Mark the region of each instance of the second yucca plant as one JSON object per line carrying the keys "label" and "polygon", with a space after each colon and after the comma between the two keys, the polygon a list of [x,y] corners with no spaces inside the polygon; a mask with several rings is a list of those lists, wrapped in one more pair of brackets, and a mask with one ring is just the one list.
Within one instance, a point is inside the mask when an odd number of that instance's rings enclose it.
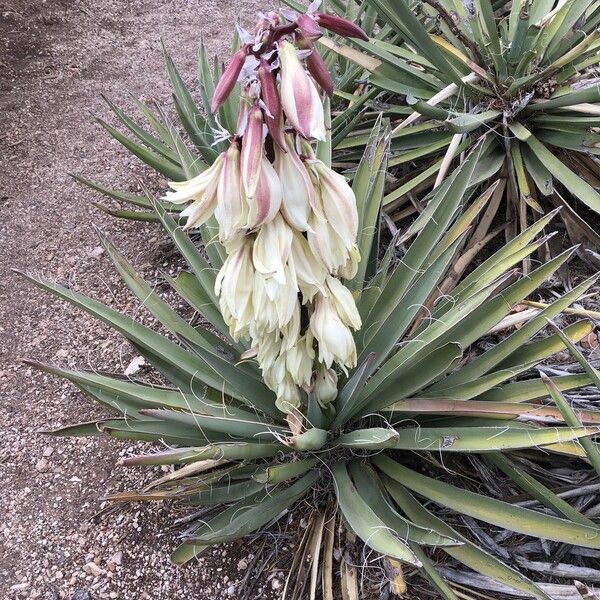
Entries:
{"label": "second yucca plant", "polygon": [[[501,211],[508,239],[553,207],[562,206],[561,216],[572,238],[599,249],[600,240],[591,221],[598,218],[600,207],[598,154],[600,150],[600,88],[598,76],[600,37],[600,6],[593,0],[515,0],[511,2],[488,0],[365,0],[359,3],[352,0],[346,6],[335,1],[331,4],[338,12],[357,10],[365,24],[377,23],[370,41],[358,40],[343,46],[326,37],[319,42],[352,62],[341,78],[348,92],[355,92],[348,109],[335,116],[340,132],[363,111],[364,131],[355,125],[351,134],[337,140],[336,160],[346,164],[358,159],[368,134],[369,122],[382,109],[394,120],[389,166],[392,175],[384,205],[396,221],[420,212],[429,200],[431,190],[439,186],[470,148],[485,138],[485,148],[477,168],[480,181],[500,180],[495,202],[505,206]],[[289,4],[302,8],[292,0]]]}

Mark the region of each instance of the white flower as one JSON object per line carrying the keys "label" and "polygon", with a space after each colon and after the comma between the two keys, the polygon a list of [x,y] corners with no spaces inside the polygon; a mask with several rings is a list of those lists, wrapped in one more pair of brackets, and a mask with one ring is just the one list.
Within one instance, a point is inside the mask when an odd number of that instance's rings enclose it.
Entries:
{"label": "white flower", "polygon": [[357,330],[361,327],[361,318],[358,311],[352,294],[349,289],[342,284],[340,280],[330,276],[326,280],[328,291],[328,295],[335,308],[338,315],[344,324]]}
{"label": "white flower", "polygon": [[325,141],[325,132],[323,106],[317,88],[298,58],[295,47],[289,41],[281,40],[279,44],[279,58],[281,66],[281,82],[280,86],[281,100],[284,112],[289,122],[304,138]]}
{"label": "white flower", "polygon": [[321,366],[316,374],[314,385],[314,393],[317,400],[321,406],[326,406],[336,399],[338,392],[338,379],[337,375],[333,369]]}
{"label": "white flower", "polygon": [[217,202],[215,216],[219,225],[219,238],[222,243],[228,243],[246,224],[247,220],[248,206],[240,182],[240,152],[238,142],[233,142],[226,154],[221,171],[217,192]]}
{"label": "white flower", "polygon": [[302,232],[310,229],[309,220],[311,213],[317,202],[314,186],[308,172],[296,150],[292,135],[286,135],[286,146],[287,152],[282,151],[276,145],[275,150],[276,158],[275,167],[281,182],[283,195],[281,211],[287,222],[294,228]]}
{"label": "white flower", "polygon": [[296,344],[286,351],[285,355],[286,361],[286,368],[292,379],[297,386],[308,386],[311,380],[315,355],[313,347],[313,335],[308,331],[303,337],[298,340]]}
{"label": "white flower", "polygon": [[310,330],[318,343],[319,361],[325,364],[327,368],[331,367],[333,362],[337,362],[345,371],[356,366],[356,348],[354,340],[349,328],[340,318],[330,298],[318,294],[315,300],[315,309],[310,320]]}

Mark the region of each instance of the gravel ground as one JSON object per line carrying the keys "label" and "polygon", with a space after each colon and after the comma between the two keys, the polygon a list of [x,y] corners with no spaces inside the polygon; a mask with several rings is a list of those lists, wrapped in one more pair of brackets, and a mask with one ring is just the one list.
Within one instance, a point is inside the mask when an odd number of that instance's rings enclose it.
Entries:
{"label": "gravel ground", "polygon": [[[93,598],[152,599],[194,598],[198,600],[234,597],[254,548],[250,545],[221,549],[183,570],[170,565],[167,556],[176,543],[174,533],[160,534],[174,510],[153,505],[130,508],[94,518],[106,492],[140,486],[142,472],[113,467],[119,455],[130,451],[130,445],[101,439],[60,439],[40,435],[38,431],[103,415],[101,410],[83,398],[74,387],[24,366],[19,359],[26,357],[59,364],[123,372],[134,355],[126,343],[99,324],[74,309],[39,292],[11,273],[12,268],[41,272],[130,314],[141,312],[135,300],[125,291],[99,246],[92,223],[104,230],[135,265],[148,275],[161,259],[161,234],[155,226],[116,221],[98,212],[90,203],[98,198],[72,181],[67,173],[82,173],[121,189],[135,190],[141,177],[148,181],[148,172],[102,132],[89,114],[107,116],[101,92],[130,109],[129,93],[146,101],[155,100],[170,108],[170,92],[163,69],[160,47],[161,36],[188,82],[195,76],[199,35],[203,31],[209,50],[226,56],[232,24],[237,17],[252,20],[260,3],[252,1],[184,0],[175,3],[164,0],[10,0],[0,3],[0,133],[0,237],[2,244],[0,263],[0,599],[33,598],[88,600]],[[253,597],[267,597],[281,587],[282,571],[270,570],[255,586]]]}

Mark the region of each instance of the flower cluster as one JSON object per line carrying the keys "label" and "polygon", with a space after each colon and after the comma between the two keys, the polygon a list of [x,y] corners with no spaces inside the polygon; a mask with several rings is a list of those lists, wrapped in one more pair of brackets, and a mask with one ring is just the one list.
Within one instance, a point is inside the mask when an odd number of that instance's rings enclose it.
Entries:
{"label": "flower cluster", "polygon": [[361,29],[342,18],[318,13],[315,1],[304,15],[288,12],[262,14],[253,36],[241,31],[243,45],[233,57],[215,89],[211,110],[217,111],[240,80],[242,92],[237,130],[228,150],[220,155],[209,169],[187,182],[173,182],[164,199],[174,203],[188,203],[181,216],[187,217],[186,229],[200,226],[214,215],[219,225],[219,238],[228,255],[217,277],[216,288],[222,314],[235,340],[250,340],[266,384],[276,392],[278,408],[287,414],[302,406],[303,392],[312,392],[323,405],[330,403],[337,394],[337,378],[334,363],[344,370],[356,366],[356,348],[351,330],[362,326],[352,295],[339,279],[354,277],[360,257],[356,243],[358,219],[354,194],[345,179],[316,158],[310,142],[325,139],[324,112],[319,88],[330,95],[334,86],[324,62],[312,45],[321,34],[319,25],[346,36],[365,37]]}

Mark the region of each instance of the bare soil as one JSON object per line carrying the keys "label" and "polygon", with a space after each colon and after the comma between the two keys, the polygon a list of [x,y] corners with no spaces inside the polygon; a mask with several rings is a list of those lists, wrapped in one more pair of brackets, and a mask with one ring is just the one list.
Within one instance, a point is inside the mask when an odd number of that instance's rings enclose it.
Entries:
{"label": "bare soil", "polygon": [[[101,92],[126,108],[133,108],[130,95],[170,107],[171,94],[162,63],[160,41],[162,37],[188,84],[195,79],[198,44],[201,32],[210,51],[226,57],[233,23],[238,19],[253,22],[260,3],[250,0],[223,2],[216,0],[51,0],[6,0],[0,4],[0,252],[0,598],[33,598],[88,600],[94,598],[211,600],[234,597],[254,549],[250,544],[217,550],[185,569],[176,569],[167,558],[176,543],[176,534],[163,529],[176,515],[171,507],[149,506],[129,507],[94,519],[106,492],[137,487],[142,481],[142,472],[113,467],[119,455],[130,451],[131,444],[98,438],[67,439],[44,436],[40,431],[105,415],[72,386],[22,365],[22,356],[65,366],[90,367],[122,373],[134,356],[129,346],[103,325],[34,288],[10,269],[39,272],[133,315],[143,311],[127,292],[102,252],[92,224],[99,226],[143,273],[156,273],[163,236],[156,226],[113,220],[91,205],[98,197],[73,182],[68,173],[82,173],[115,188],[137,190],[139,180],[148,180],[149,172],[101,130],[91,115],[108,115]],[[281,587],[281,571],[265,572],[249,597],[263,597]],[[152,180],[157,189],[165,182]]]}

